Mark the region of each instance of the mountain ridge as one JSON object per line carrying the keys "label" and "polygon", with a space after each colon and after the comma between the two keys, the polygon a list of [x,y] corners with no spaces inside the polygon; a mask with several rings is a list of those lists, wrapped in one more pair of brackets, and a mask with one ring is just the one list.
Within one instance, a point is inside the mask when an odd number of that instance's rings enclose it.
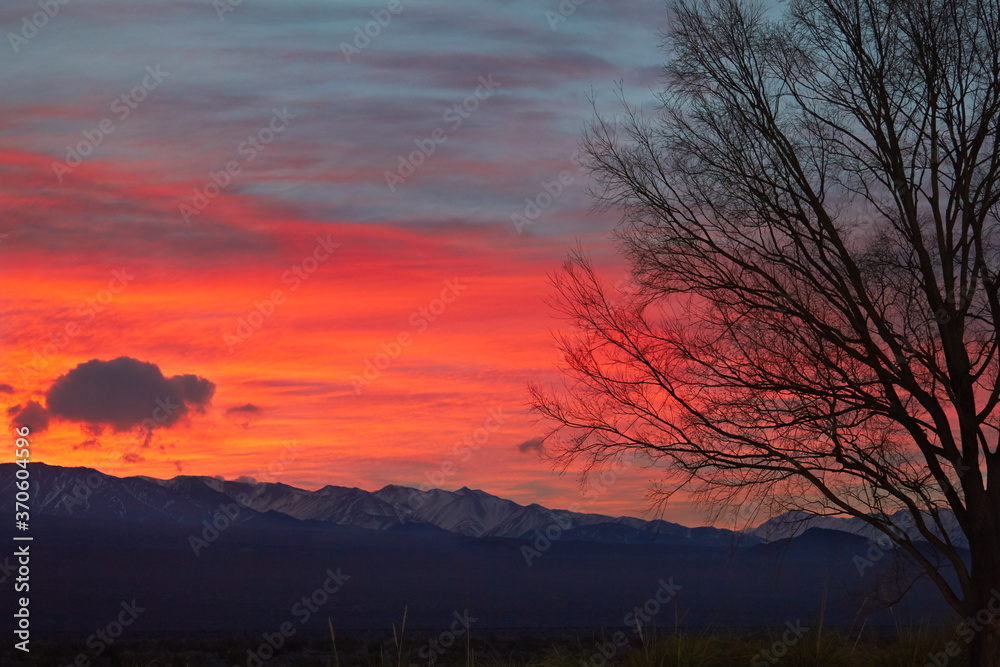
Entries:
{"label": "mountain ridge", "polygon": [[[234,502],[240,507],[239,522],[259,520],[273,512],[298,520],[373,530],[397,529],[416,524],[470,537],[533,539],[538,535],[557,534],[561,540],[603,543],[683,544],[701,546],[746,546],[798,538],[811,528],[834,530],[876,540],[880,534],[861,519],[817,516],[793,511],[772,518],[752,530],[738,531],[708,526],[689,527],[659,519],[651,520],[548,508],[536,503],[525,505],[465,486],[452,492],[438,488],[423,490],[390,483],[375,491],[331,485],[310,491],[279,482],[227,480],[218,477],[181,475],[166,480],[145,476],[115,477],[87,467],[65,467],[36,462],[30,464],[32,507],[35,513],[158,523],[198,523],[213,516],[223,506]],[[959,547],[968,544],[952,515],[943,517],[948,534]],[[15,463],[0,464],[0,487],[13,485]],[[0,509],[13,511],[13,492],[0,495]]]}

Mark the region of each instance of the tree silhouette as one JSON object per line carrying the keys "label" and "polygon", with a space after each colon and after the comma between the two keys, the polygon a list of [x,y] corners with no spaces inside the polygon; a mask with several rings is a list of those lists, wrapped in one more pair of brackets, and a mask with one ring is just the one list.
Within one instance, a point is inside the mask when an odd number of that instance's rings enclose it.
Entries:
{"label": "tree silhouette", "polygon": [[[592,465],[639,450],[653,455],[675,486],[683,482],[705,503],[765,503],[765,507],[855,516],[884,534],[917,565],[962,617],[975,617],[1000,589],[1000,224],[1000,7],[997,0],[794,0],[771,7],[742,0],[676,0],[670,6],[665,87],[651,118],[622,98],[623,114],[613,121],[597,116],[585,132],[583,149],[598,207],[622,211],[617,237],[633,269],[636,293],[615,296],[603,286],[585,256],[574,255],[555,279],[559,304],[580,334],[560,339],[567,380],[563,388],[531,387],[535,409],[556,422],[558,456]],[[1000,622],[995,618],[965,635],[976,666],[1000,665]],[[968,563],[946,528],[956,522],[968,539]]]}

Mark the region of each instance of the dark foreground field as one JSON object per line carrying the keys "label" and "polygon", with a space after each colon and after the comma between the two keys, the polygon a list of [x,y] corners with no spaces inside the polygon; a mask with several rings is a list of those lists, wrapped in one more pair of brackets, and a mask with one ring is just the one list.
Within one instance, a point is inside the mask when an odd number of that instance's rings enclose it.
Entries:
{"label": "dark foreground field", "polygon": [[856,557],[865,555],[871,545],[853,535],[816,530],[787,543],[724,547],[554,542],[527,564],[523,548],[537,546],[527,540],[470,538],[417,527],[382,532],[276,519],[235,525],[195,552],[190,541],[198,526],[40,516],[33,526],[30,567],[31,654],[26,658],[14,650],[12,578],[5,580],[0,615],[4,641],[0,649],[2,664],[63,665],[216,665],[256,667],[286,665],[607,665],[890,665],[894,666],[961,665],[960,659],[947,655],[950,641],[961,645],[952,619],[933,590],[919,584],[902,603],[880,611],[871,598],[888,583],[888,556],[859,573]]}
{"label": "dark foreground field", "polygon": [[[666,629],[779,628],[790,622],[817,625],[822,616],[827,627],[893,629],[899,624],[920,628],[949,622],[938,592],[921,582],[893,609],[879,611],[872,598],[887,583],[878,568],[888,565],[888,556],[860,575],[854,558],[864,557],[870,546],[861,537],[816,529],[788,544],[774,543],[740,549],[664,545],[606,544],[555,541],[528,565],[522,548],[532,544],[527,540],[473,538],[421,529],[380,531],[281,522],[234,525],[195,555],[189,540],[200,526],[99,521],[62,517],[41,517],[34,522],[30,564],[31,627],[37,637],[86,637],[119,617],[125,606],[137,609],[121,638],[218,636],[225,633],[277,631],[287,621],[298,631],[326,631],[329,617],[337,630],[383,632],[399,624],[405,608],[411,630],[442,632],[467,611],[477,631],[552,628],[629,628],[637,614],[644,625]],[[12,630],[13,592],[10,578],[3,583],[5,594],[0,600],[0,631]]]}
{"label": "dark foreground field", "polygon": [[[431,643],[440,636],[404,632],[401,637],[396,626],[398,645],[391,630],[384,634],[317,635],[312,632],[291,638],[267,659],[258,654],[261,637],[245,636],[196,640],[133,641],[112,646],[100,657],[89,656],[89,665],[183,667],[278,667],[315,666],[414,667],[426,665],[478,667],[601,667],[615,665],[642,667],[731,667],[737,665],[803,667],[923,667],[928,664],[956,667],[968,664],[963,654],[952,658],[944,650],[955,638],[946,632],[902,630],[899,634],[878,635],[863,631],[853,636],[814,627],[796,643],[786,644],[783,637],[787,628],[743,634],[678,631],[615,635],[616,631],[566,631],[547,633],[503,633],[484,637],[458,638],[446,648]],[[81,651],[73,642],[44,642],[33,648],[31,656],[12,656],[9,651],[2,652],[2,665],[70,666]]]}

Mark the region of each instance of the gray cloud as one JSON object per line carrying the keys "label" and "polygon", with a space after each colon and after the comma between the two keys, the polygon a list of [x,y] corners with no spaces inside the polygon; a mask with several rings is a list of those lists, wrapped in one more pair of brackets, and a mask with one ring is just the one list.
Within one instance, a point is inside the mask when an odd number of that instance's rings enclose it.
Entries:
{"label": "gray cloud", "polygon": [[100,448],[100,442],[95,438],[91,438],[77,444],[73,445],[73,450],[84,449],[96,449]]}
{"label": "gray cloud", "polygon": [[157,365],[127,357],[121,357],[108,361],[93,359],[78,366],[56,379],[46,396],[48,411],[51,416],[82,423],[94,433],[104,426],[109,426],[115,431],[124,431],[143,424],[168,427],[178,422],[193,410],[202,413],[214,394],[215,384],[204,378],[190,374],[165,377]]}
{"label": "gray cloud", "polygon": [[224,414],[227,416],[234,414],[242,414],[240,413],[253,414],[258,413],[262,408],[250,403],[226,409]]}
{"label": "gray cloud", "polygon": [[32,433],[36,433],[47,430],[49,423],[49,414],[43,406],[34,400],[30,400],[23,408],[19,405],[8,409],[8,415],[12,416],[12,424],[15,426],[27,426]]}
{"label": "gray cloud", "polygon": [[544,438],[540,437],[536,437],[523,442],[517,445],[518,451],[525,454],[534,452],[539,454],[543,452],[544,447],[543,442]]}

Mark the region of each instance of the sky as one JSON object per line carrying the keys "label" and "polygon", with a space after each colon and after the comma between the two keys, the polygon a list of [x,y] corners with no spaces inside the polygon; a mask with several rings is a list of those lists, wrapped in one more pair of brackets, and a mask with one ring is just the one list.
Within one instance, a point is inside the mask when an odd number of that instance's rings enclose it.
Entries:
{"label": "sky", "polygon": [[[582,487],[575,468],[562,473],[539,454],[538,442],[551,428],[528,409],[527,384],[561,382],[554,333],[567,327],[553,309],[551,277],[575,247],[590,254],[610,282],[628,273],[611,237],[618,215],[593,212],[585,173],[573,158],[594,107],[613,116],[617,81],[631,101],[650,109],[661,75],[660,32],[668,15],[661,0],[479,0],[459,3],[434,0],[9,0],[0,7],[4,44],[0,45],[0,309],[0,403],[9,419],[33,422],[32,459],[56,465],[93,467],[120,476],[220,475],[228,479],[246,476],[313,489],[331,484],[375,490],[387,484],[479,489],[523,503],[649,517],[646,490],[656,471],[628,466]],[[691,525],[701,515],[681,499],[655,515]]]}

